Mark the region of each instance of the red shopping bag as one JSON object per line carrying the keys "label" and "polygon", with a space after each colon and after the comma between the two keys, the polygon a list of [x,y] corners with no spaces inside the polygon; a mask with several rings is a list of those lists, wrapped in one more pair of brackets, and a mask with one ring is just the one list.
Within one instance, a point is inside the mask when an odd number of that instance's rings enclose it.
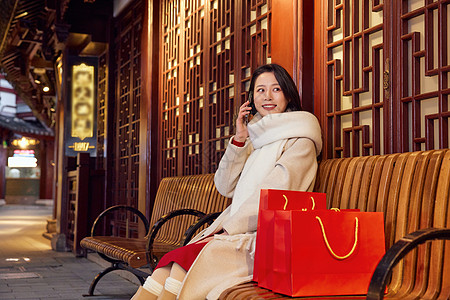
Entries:
{"label": "red shopping bag", "polygon": [[[266,189],[261,189],[260,196],[260,203],[259,210],[298,210],[302,211],[317,210],[326,210],[326,193],[307,192],[288,190]],[[258,220],[258,238],[256,242],[256,249],[263,247],[271,241],[265,239],[271,236],[264,233],[259,234],[260,230],[259,219]],[[254,263],[253,280],[258,282],[258,265]],[[255,261],[258,254],[258,250],[256,250],[255,257]]]}
{"label": "red shopping bag", "polygon": [[326,193],[308,192],[288,190],[266,189],[261,189],[260,196],[260,204],[259,209],[280,210],[300,210],[304,211],[311,210],[326,209]]}
{"label": "red shopping bag", "polygon": [[[302,211],[289,211],[262,209],[259,214],[259,223],[255,263],[258,267],[258,285],[276,292],[292,296],[313,296],[366,294],[374,270],[385,251],[383,214],[376,212],[339,212],[328,210]],[[264,245],[258,244],[258,239],[262,236],[266,236]]]}

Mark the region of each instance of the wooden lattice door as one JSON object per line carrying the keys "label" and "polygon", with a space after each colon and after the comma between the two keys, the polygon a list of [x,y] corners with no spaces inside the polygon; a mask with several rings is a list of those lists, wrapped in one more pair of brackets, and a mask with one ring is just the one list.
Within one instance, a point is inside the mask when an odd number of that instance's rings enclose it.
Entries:
{"label": "wooden lattice door", "polygon": [[[112,183],[111,187],[112,205],[122,204],[138,208],[140,186],[146,182],[140,182],[140,168],[145,168],[146,162],[140,160],[141,148],[143,143],[140,138],[141,124],[141,108],[142,104],[141,93],[141,41],[143,21],[144,2],[138,0],[130,4],[128,9],[115,20],[114,45],[113,49],[115,90],[114,102],[110,101],[110,105],[114,105],[113,119],[110,128],[113,132],[112,136],[111,151],[112,155],[111,170],[112,174],[111,179]],[[118,230],[124,230],[134,232],[138,232],[138,223],[129,224],[121,221],[127,219],[124,212],[119,212],[115,219]]]}
{"label": "wooden lattice door", "polygon": [[244,102],[252,70],[258,65],[270,62],[270,24],[271,4],[269,0],[258,1],[208,0],[192,0],[188,1],[173,0],[161,2],[160,14],[161,25],[160,74],[160,117],[161,123],[159,171],[159,178],[173,176],[208,173],[214,172],[229,140],[234,131],[233,119],[236,109]]}
{"label": "wooden lattice door", "polygon": [[449,72],[448,60],[450,44],[448,25],[449,13],[449,0],[375,0],[371,1],[355,0],[324,0],[316,2],[316,37],[315,46],[317,55],[315,59],[315,98],[317,111],[320,115],[324,132],[324,157],[329,158],[379,154],[441,148],[448,148],[449,130],[448,116]]}
{"label": "wooden lattice door", "polygon": [[394,132],[399,132],[401,135],[393,135],[395,145],[393,150],[401,152],[448,148],[449,134],[449,121],[450,113],[449,109],[450,79],[450,30],[449,26],[450,14],[450,0],[411,0],[403,1],[394,1],[394,30],[393,48],[397,50],[397,60],[393,59],[393,83],[394,115],[400,120],[393,124]]}

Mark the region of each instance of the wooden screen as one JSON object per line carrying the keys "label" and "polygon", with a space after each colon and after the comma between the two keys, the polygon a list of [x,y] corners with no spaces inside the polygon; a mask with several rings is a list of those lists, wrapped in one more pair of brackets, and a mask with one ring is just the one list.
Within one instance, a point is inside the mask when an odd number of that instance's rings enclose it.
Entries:
{"label": "wooden screen", "polygon": [[449,21],[450,17],[450,1],[441,0],[429,1],[409,0],[395,3],[396,18],[398,22],[398,35],[394,43],[398,43],[399,51],[398,73],[395,77],[401,80],[397,85],[396,96],[400,121],[399,126],[400,138],[399,143],[401,152],[433,149],[448,148],[449,132],[449,119],[450,113],[448,104],[450,91],[449,79],[450,65],[449,61],[450,39]]}
{"label": "wooden screen", "polygon": [[387,100],[383,91],[383,72],[384,68],[383,41],[383,5],[376,1],[350,1],[328,0],[327,5],[326,41],[324,46],[326,59],[326,90],[323,101],[325,108],[324,135],[327,157],[343,157],[376,154],[381,154],[382,142],[380,135],[383,125],[383,109]]}
{"label": "wooden screen", "polygon": [[[143,1],[135,1],[126,11],[124,15],[119,16],[116,22],[114,35],[115,87],[114,119],[110,127],[113,132],[112,191],[113,205],[123,204],[138,208],[139,173],[140,155],[140,119],[141,97],[141,43],[143,6]],[[126,223],[127,217],[119,214],[114,220],[120,225],[123,219],[122,230],[126,231],[128,227]],[[137,223],[129,226],[136,226],[137,231]]]}
{"label": "wooden screen", "polygon": [[160,138],[161,152],[159,177],[198,174],[214,172],[230,138],[234,131],[234,116],[237,108],[244,102],[252,70],[258,65],[270,62],[270,1],[237,1],[229,0],[223,1],[193,0],[187,1],[173,0],[162,2],[161,9],[160,89],[161,93],[160,106],[161,134]]}
{"label": "wooden screen", "polygon": [[96,168],[99,169],[104,170],[106,166],[105,164],[106,150],[106,137],[107,131],[106,127],[107,123],[107,103],[108,95],[107,97],[108,87],[108,56],[106,52],[99,56],[98,71],[98,83],[97,114],[97,151]]}
{"label": "wooden screen", "polygon": [[316,57],[316,79],[324,82],[316,84],[315,99],[320,102],[322,126],[324,130],[325,154],[326,158],[357,156],[442,148],[448,148],[449,128],[448,116],[449,72],[448,56],[450,39],[448,27],[449,11],[449,1],[413,0],[390,1],[386,0],[363,1],[359,0],[324,0],[315,6],[316,16],[321,16],[324,21],[316,20],[316,37],[322,36],[315,44],[320,57]]}

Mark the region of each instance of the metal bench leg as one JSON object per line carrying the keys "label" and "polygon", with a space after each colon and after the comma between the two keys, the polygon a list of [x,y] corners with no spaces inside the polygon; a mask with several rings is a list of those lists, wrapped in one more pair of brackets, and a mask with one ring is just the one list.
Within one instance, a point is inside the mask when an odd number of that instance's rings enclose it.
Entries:
{"label": "metal bench leg", "polygon": [[120,270],[122,268],[120,268],[116,265],[111,265],[113,266],[109,267],[102,271],[97,274],[93,280],[90,286],[88,294],[82,296],[93,296],[95,288],[97,284],[100,280],[103,277],[107,274],[111,272],[116,270]]}
{"label": "metal bench leg", "polygon": [[[111,267],[109,267],[97,274],[95,278],[93,280],[90,286],[89,291],[87,295],[83,295],[84,297],[93,296],[94,296],[94,291],[97,284],[100,280],[103,277],[107,274],[113,271],[117,270],[121,270],[128,271],[134,275],[136,276],[142,286],[145,282],[145,277],[142,276],[135,273],[136,271],[133,272],[133,269],[125,267],[119,263],[113,263]],[[143,275],[147,276],[150,274],[146,274],[142,272]]]}
{"label": "metal bench leg", "polygon": [[133,273],[137,278],[140,282],[141,285],[144,285],[145,281],[146,280],[142,277],[138,275]]}

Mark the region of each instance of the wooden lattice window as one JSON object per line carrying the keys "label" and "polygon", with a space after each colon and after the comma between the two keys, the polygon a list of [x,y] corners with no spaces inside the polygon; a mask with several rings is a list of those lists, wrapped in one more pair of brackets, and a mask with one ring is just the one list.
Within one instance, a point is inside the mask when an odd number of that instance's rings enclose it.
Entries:
{"label": "wooden lattice window", "polygon": [[383,125],[383,109],[387,99],[382,91],[383,67],[384,56],[383,51],[383,5],[365,1],[349,1],[329,0],[326,33],[326,57],[327,79],[325,105],[326,118],[324,123],[326,128],[325,140],[328,157],[343,157],[374,154],[379,154],[383,147],[380,135]]}
{"label": "wooden lattice window", "polygon": [[[114,121],[111,127],[113,132],[112,191],[112,205],[122,204],[138,208],[139,184],[140,146],[141,84],[141,43],[144,1],[135,1],[116,21],[114,37],[115,83]],[[124,220],[128,220],[124,213],[115,217],[115,221],[120,230],[127,231],[134,226],[137,233],[137,223],[127,224]]]}
{"label": "wooden lattice window", "polygon": [[399,112],[401,138],[400,143],[401,151],[412,151],[433,149],[448,148],[449,132],[449,121],[450,113],[448,104],[450,91],[450,66],[449,62],[450,40],[449,22],[450,18],[450,2],[445,0],[435,1],[399,1],[396,7],[399,33],[397,40],[400,46],[399,57],[399,81],[395,96],[399,99],[397,103]]}
{"label": "wooden lattice window", "polygon": [[107,119],[106,121],[107,114],[106,110],[107,106],[108,78],[108,56],[106,51],[99,57],[98,72],[98,94],[97,105],[98,109],[97,118],[97,160],[96,158],[97,169],[105,169],[105,160],[106,154],[105,150],[107,129],[106,131]]}
{"label": "wooden lattice window", "polygon": [[220,1],[192,0],[190,1],[164,1],[161,6],[161,56],[160,64],[161,76],[160,89],[161,93],[160,106],[161,115],[160,158],[160,178],[170,176],[209,173],[214,172],[230,137],[234,132],[233,118],[236,110],[244,101],[252,69],[259,65],[270,62],[270,1]]}
{"label": "wooden lattice window", "polygon": [[411,0],[391,1],[374,1],[326,0],[316,4],[317,15],[321,14],[324,18],[316,22],[315,30],[324,32],[323,39],[316,43],[316,53],[321,53],[324,60],[316,57],[316,76],[324,69],[324,76],[314,78],[325,83],[316,85],[316,97],[321,103],[321,116],[325,139],[325,158],[380,154],[430,149],[447,148],[449,136],[449,115],[448,104],[449,84],[449,65],[448,60],[450,45],[448,22],[450,15],[448,1]]}

